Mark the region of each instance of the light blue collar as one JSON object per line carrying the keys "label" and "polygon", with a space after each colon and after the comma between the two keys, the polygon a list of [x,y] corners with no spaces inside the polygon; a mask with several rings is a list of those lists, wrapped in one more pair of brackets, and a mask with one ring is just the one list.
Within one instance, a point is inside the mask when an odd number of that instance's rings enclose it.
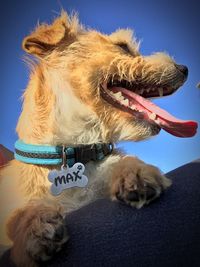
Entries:
{"label": "light blue collar", "polygon": [[68,165],[69,167],[73,166],[76,162],[80,162],[84,164],[92,160],[97,161],[95,160],[100,160],[104,159],[107,155],[111,154],[113,150],[113,143],[105,144],[107,143],[102,143],[87,145],[82,145],[78,147],[55,146],[43,145],[34,145],[25,143],[21,140],[17,140],[15,144],[15,159],[27,163],[31,164],[44,165],[59,165],[64,163]]}

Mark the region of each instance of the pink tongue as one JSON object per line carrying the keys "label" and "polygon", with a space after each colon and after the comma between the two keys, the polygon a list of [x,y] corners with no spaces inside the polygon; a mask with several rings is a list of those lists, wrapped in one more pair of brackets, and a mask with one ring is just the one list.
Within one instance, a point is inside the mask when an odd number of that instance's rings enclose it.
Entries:
{"label": "pink tongue", "polygon": [[178,119],[173,116],[164,110],[160,108],[151,102],[147,99],[140,96],[124,88],[120,88],[120,91],[131,100],[135,102],[133,103],[138,109],[147,111],[149,115],[149,113],[155,113],[156,115],[156,121],[153,121],[157,124],[163,129],[169,133],[178,137],[191,137],[195,135],[197,130],[198,125],[197,122],[193,121],[187,121]]}

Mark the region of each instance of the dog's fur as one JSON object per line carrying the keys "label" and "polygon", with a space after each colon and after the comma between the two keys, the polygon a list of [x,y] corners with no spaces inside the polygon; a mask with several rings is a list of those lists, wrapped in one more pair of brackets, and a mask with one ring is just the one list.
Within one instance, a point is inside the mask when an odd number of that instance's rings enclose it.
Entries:
{"label": "dog's fur", "polygon": [[[29,144],[67,145],[74,146],[103,142],[116,142],[124,140],[131,140],[136,141],[148,138],[158,133],[154,126],[149,121],[142,121],[130,114],[114,107],[102,99],[99,93],[99,85],[111,77],[116,77],[130,81],[140,79],[146,86],[153,81],[161,84],[174,79],[176,70],[174,66],[175,62],[167,55],[163,53],[159,53],[146,57],[142,56],[138,51],[139,47],[130,30],[119,30],[110,35],[102,34],[94,30],[87,30],[79,23],[76,15],[69,16],[63,11],[60,16],[51,25],[43,24],[38,26],[23,42],[23,47],[26,52],[35,56],[36,60],[32,69],[29,83],[23,96],[24,100],[22,113],[18,121],[17,130],[20,139]],[[114,200],[119,199],[134,207],[141,207],[155,198],[166,188],[170,185],[170,181],[162,175],[156,167],[149,165],[134,157],[127,156],[115,149],[113,153],[102,161],[86,163],[86,174],[89,178],[89,185],[83,189],[67,189],[59,197],[53,197],[49,192],[50,183],[47,178],[48,172],[53,167],[28,164],[14,160],[1,170],[0,199],[0,223],[1,227],[0,242],[5,245],[13,244],[11,252],[14,262],[21,267],[27,267],[36,266],[37,260],[48,260],[69,238],[63,227],[63,218],[67,213],[101,197],[110,196]],[[125,51],[118,45],[122,43],[128,44],[129,52]]]}

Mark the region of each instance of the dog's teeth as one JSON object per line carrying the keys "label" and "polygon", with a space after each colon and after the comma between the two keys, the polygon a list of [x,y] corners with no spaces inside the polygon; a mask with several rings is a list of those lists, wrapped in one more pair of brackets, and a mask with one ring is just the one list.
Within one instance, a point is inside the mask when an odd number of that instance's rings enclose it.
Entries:
{"label": "dog's teeth", "polygon": [[136,106],[135,105],[131,105],[131,109],[134,110],[136,109]]}
{"label": "dog's teeth", "polygon": [[155,113],[151,113],[149,116],[149,117],[151,120],[155,120],[156,118],[156,114]]}
{"label": "dog's teeth", "polygon": [[123,101],[125,99],[122,94],[121,92],[116,92],[118,93],[112,93],[112,94],[115,98],[116,99],[120,101]]}
{"label": "dog's teeth", "polygon": [[145,89],[141,89],[140,92],[140,94],[143,94],[144,90]]}
{"label": "dog's teeth", "polygon": [[145,90],[149,93],[151,89],[150,89]]}
{"label": "dog's teeth", "polygon": [[117,99],[121,99],[122,95],[122,93],[120,92],[118,92],[114,94],[116,98]]}
{"label": "dog's teeth", "polygon": [[158,90],[159,92],[159,96],[162,97],[163,95],[163,88],[159,88]]}
{"label": "dog's teeth", "polygon": [[157,124],[160,124],[160,122],[159,118],[158,118],[154,120]]}
{"label": "dog's teeth", "polygon": [[128,106],[129,105],[129,101],[130,100],[126,99],[120,102],[123,103],[121,104]]}

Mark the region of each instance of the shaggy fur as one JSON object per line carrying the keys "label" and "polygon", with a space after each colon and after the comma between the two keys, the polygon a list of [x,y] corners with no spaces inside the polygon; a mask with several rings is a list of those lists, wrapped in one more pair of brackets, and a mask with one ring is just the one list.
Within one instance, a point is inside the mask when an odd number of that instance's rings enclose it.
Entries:
{"label": "shaggy fur", "polygon": [[[33,55],[36,59],[32,67],[29,84],[23,95],[23,109],[17,125],[17,132],[20,139],[29,144],[67,145],[72,146],[102,142],[118,142],[124,140],[139,141],[159,133],[155,126],[115,107],[109,104],[101,98],[99,90],[100,84],[110,79],[125,79],[129,81],[141,81],[147,86],[153,82],[161,85],[174,80],[176,76],[175,62],[167,54],[159,53],[144,58],[139,52],[139,46],[130,30],[119,30],[110,35],[102,34],[94,30],[88,30],[78,23],[77,16],[69,16],[64,11],[51,25],[43,24],[38,26],[23,42],[23,47],[26,52]],[[67,213],[101,197],[109,196],[113,199],[119,199],[134,207],[141,207],[159,195],[162,191],[170,185],[170,181],[164,177],[156,167],[149,165],[134,157],[127,157],[121,152],[114,150],[113,154],[98,162],[89,162],[86,166],[86,174],[89,178],[89,185],[83,189],[78,188],[65,190],[59,197],[53,197],[49,192],[50,183],[47,178],[48,172],[54,167],[27,164],[14,160],[1,170],[0,199],[0,222],[1,228],[0,243],[4,245],[12,245],[12,257],[17,266],[24,267],[37,266],[38,261],[49,259],[68,239],[68,235],[63,227],[63,218]],[[177,81],[177,86],[181,85],[184,81]]]}

